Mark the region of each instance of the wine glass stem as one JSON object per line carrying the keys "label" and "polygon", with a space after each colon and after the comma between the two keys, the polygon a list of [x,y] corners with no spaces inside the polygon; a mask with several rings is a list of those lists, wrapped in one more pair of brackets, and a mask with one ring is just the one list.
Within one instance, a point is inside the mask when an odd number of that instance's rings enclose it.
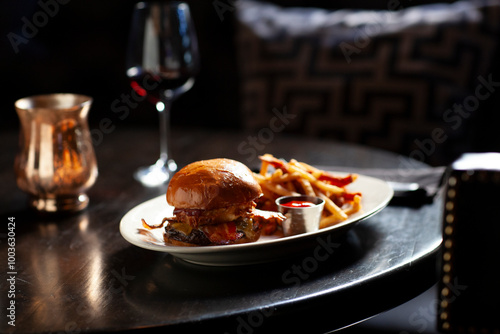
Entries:
{"label": "wine glass stem", "polygon": [[160,161],[164,164],[162,165],[167,165],[169,158],[169,141],[170,119],[170,113],[172,102],[171,98],[163,98],[161,102],[158,102],[156,106],[159,113],[160,133],[159,131],[160,139]]}

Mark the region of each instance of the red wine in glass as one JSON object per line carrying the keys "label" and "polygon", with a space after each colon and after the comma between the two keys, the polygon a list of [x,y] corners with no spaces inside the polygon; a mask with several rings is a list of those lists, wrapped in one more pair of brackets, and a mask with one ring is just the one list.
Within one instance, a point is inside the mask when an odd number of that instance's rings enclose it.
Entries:
{"label": "red wine in glass", "polygon": [[158,186],[168,181],[171,175],[177,168],[175,161],[171,158],[168,144],[169,118],[172,102],[179,96],[191,88],[194,83],[194,78],[199,69],[199,60],[197,39],[188,4],[181,2],[140,2],[134,8],[127,55],[127,75],[131,81],[131,86],[138,95],[142,96],[155,105],[159,114],[160,128],[160,156],[156,163],[150,166],[140,168],[133,176],[145,186]]}
{"label": "red wine in glass", "polygon": [[132,68],[126,72],[137,72],[137,74],[130,76],[131,86],[138,95],[142,97],[146,97],[150,102],[155,104],[160,101],[162,101],[162,94],[167,91],[173,91],[185,85],[193,77],[189,75],[181,75],[173,76],[162,73],[158,74],[140,69]]}

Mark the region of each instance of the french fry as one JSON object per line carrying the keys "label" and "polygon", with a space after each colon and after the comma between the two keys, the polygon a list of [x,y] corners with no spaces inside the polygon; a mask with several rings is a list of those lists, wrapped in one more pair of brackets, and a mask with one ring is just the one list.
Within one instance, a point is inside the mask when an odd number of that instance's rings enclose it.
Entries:
{"label": "french fry", "polygon": [[286,173],[288,174],[277,175],[273,174],[270,178],[271,181],[279,183],[289,182],[300,178],[301,177],[300,174],[296,173]]}
{"label": "french fry", "polygon": [[[261,167],[259,173],[259,174],[264,176],[268,173],[267,172],[269,166],[269,162],[266,161],[261,159]],[[264,157],[272,156],[270,154],[265,154]]]}
{"label": "french fry", "polygon": [[297,179],[297,181],[301,186],[304,191],[305,194],[311,196],[316,196],[316,193],[313,188],[310,182],[307,180],[300,178],[301,179]]}
{"label": "french fry", "polygon": [[287,166],[289,167],[287,168],[292,172],[298,173],[301,177],[313,183],[314,182],[318,180],[311,174],[294,165]]}
{"label": "french fry", "polygon": [[325,183],[321,181],[315,180],[317,181],[312,182],[313,185],[324,192],[326,192],[333,195],[339,195],[345,192],[346,191],[342,188],[332,185]]}
{"label": "french fry", "polygon": [[344,212],[348,216],[361,210],[361,196],[357,195],[355,195],[353,199],[351,207],[347,208]]}
{"label": "french fry", "polygon": [[285,185],[286,189],[288,189],[290,191],[298,193],[296,188],[293,182],[286,182]]}
{"label": "french fry", "polygon": [[275,199],[280,196],[275,195],[275,193],[271,191],[264,187],[262,187],[263,197],[274,202]]}
{"label": "french fry", "polygon": [[337,206],[331,199],[322,193],[320,193],[319,196],[321,198],[325,201],[325,209],[329,211],[330,213],[341,221],[345,220],[348,218],[347,216],[342,209]]}
{"label": "french fry", "polygon": [[265,176],[265,175],[254,173],[253,174],[254,178],[256,179],[259,184],[260,184],[266,181],[268,179]]}
{"label": "french fry", "polygon": [[311,184],[324,192],[329,192],[335,194],[340,194],[344,192],[345,190],[339,187],[320,181],[314,177],[315,176],[305,171],[294,165],[291,166],[289,166],[289,170],[290,170],[299,174],[303,178],[309,181]]}
{"label": "french fry", "polygon": [[291,159],[290,162],[291,163],[310,173],[314,175],[316,173],[322,173],[322,171],[308,164],[303,162],[299,162],[294,159]]}
{"label": "french fry", "polygon": [[[306,163],[292,159],[288,162],[276,158],[270,154],[266,154],[258,158],[262,161],[259,173],[254,173],[254,177],[261,186],[263,193],[263,198],[259,201],[266,205],[274,205],[275,199],[282,196],[301,195],[319,196],[325,200],[325,205],[320,223],[320,228],[324,228],[336,224],[345,220],[351,215],[361,210],[361,193],[356,193],[348,192],[344,187],[355,181],[357,177],[356,173],[343,176],[334,175],[329,172],[321,170]],[[340,206],[335,203],[343,203]]]}
{"label": "french fry", "polygon": [[279,179],[279,178],[283,176],[283,171],[281,169],[277,169],[271,176],[271,180]]}
{"label": "french fry", "polygon": [[338,217],[337,217],[333,215],[329,215],[331,216],[323,217],[320,221],[319,228],[322,229],[336,224],[342,221],[343,220],[339,220]]}
{"label": "french fry", "polygon": [[276,184],[267,180],[260,185],[262,186],[273,192],[282,196],[295,196],[300,195],[300,194],[296,192],[290,191],[284,187],[280,184]]}

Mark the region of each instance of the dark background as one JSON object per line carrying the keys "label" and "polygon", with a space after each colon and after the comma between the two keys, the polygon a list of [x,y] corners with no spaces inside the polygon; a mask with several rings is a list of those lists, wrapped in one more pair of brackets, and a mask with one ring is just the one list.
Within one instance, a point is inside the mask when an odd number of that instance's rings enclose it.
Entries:
{"label": "dark background", "polygon": [[[38,94],[64,92],[91,95],[95,100],[89,116],[90,127],[96,126],[104,118],[110,118],[116,126],[149,126],[157,128],[158,117],[153,105],[144,101],[123,120],[110,110],[112,103],[131,91],[125,72],[125,59],[132,9],[137,1],[125,0],[65,0],[60,3],[56,0],[11,0],[2,3],[0,15],[0,69],[1,73],[0,106],[0,130],[18,130],[18,119],[13,105],[16,100],[23,97]],[[209,127],[214,129],[241,128],[238,77],[235,51],[234,8],[232,0],[190,0],[189,3],[197,31],[201,56],[201,71],[193,88],[174,103],[172,118],[172,125]],[[481,113],[474,119],[477,124],[468,134],[474,151],[499,151],[499,142],[497,133],[499,97],[498,91],[493,98],[489,99],[485,108],[489,112]],[[307,6],[329,8],[366,8],[387,9],[389,1],[317,1],[297,0],[293,1],[277,0],[273,3],[285,6]],[[19,44],[17,53],[8,38],[14,34],[22,36],[22,30],[27,21],[34,23],[42,16],[49,18],[37,27],[36,33],[24,44]],[[403,8],[434,1],[401,1],[399,6]],[[44,7],[50,8],[56,14],[46,13]]]}
{"label": "dark background", "polygon": [[[125,72],[125,57],[132,10],[137,1],[125,0],[65,0],[60,3],[56,0],[10,0],[3,4],[0,16],[0,70],[2,74],[0,105],[3,114],[0,128],[9,128],[18,121],[12,104],[19,98],[36,94],[63,92],[86,94],[94,97],[94,104],[88,120],[92,123],[97,122],[104,117],[116,117],[110,110],[111,103],[124,93],[129,94],[130,88]],[[192,90],[177,100],[172,113],[173,124],[221,127],[239,127],[238,84],[234,37],[234,8],[232,0],[187,0],[190,5],[198,35],[202,62],[201,71]],[[272,1],[283,6],[315,6],[329,8],[374,8],[387,9],[387,1],[282,1]],[[152,106],[145,102],[123,122],[133,124],[156,124],[157,116]],[[8,37],[9,33],[21,36],[26,20],[39,26],[35,34],[24,44],[19,44],[17,54]],[[404,6],[416,5],[424,2],[406,1]],[[47,13],[42,3],[56,13]],[[44,16],[49,18],[46,22],[36,20]]]}
{"label": "dark background", "polygon": [[[33,23],[43,9],[37,1],[20,0],[11,2],[1,10],[0,19],[1,42],[0,49],[0,67],[2,74],[0,102],[3,114],[0,128],[10,128],[17,120],[13,104],[18,98],[35,94],[66,92],[91,95],[95,100],[88,119],[93,124],[104,117],[115,118],[110,109],[112,102],[131,91],[125,72],[125,57],[132,9],[136,1],[122,0],[91,1],[73,0],[61,5],[55,0],[41,2],[58,6],[58,13],[50,16],[45,25],[40,25],[36,34],[25,44],[20,44],[17,54],[8,38],[9,32],[21,36],[26,19]],[[231,18],[220,20],[210,1],[198,1],[192,5],[192,12],[196,25],[202,55],[211,53],[209,64],[202,58],[202,70],[193,89],[177,101],[172,116],[175,123],[204,125],[231,126],[238,123],[237,98],[237,88],[234,84],[234,62]],[[123,122],[133,124],[157,124],[157,115],[152,105],[144,102]],[[183,110],[182,114],[174,111]]]}

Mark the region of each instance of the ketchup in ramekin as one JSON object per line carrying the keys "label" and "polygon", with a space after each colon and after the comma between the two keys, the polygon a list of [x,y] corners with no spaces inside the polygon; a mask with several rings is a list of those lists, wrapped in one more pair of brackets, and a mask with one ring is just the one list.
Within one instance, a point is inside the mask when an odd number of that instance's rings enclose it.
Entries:
{"label": "ketchup in ramekin", "polygon": [[282,223],[283,231],[285,236],[290,236],[310,232],[318,231],[322,212],[324,207],[324,200],[318,197],[303,195],[297,196],[287,196],[281,197],[276,200],[276,204],[280,212],[285,215],[287,219]]}
{"label": "ketchup in ramekin", "polygon": [[298,208],[307,207],[312,207],[317,205],[309,201],[295,200],[293,200],[285,203],[280,204],[282,205],[282,206]]}

